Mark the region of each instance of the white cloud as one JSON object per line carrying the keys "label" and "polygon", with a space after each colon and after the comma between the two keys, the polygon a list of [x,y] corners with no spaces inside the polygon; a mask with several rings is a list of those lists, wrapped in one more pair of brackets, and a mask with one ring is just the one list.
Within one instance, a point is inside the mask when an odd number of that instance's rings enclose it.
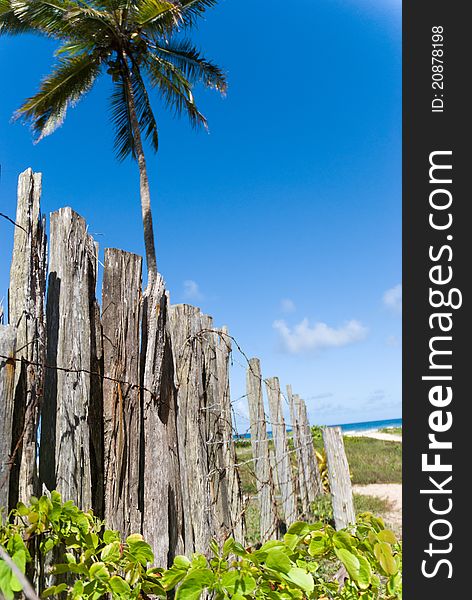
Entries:
{"label": "white cloud", "polygon": [[281,300],[280,307],[283,313],[292,313],[296,311],[296,306],[292,299],[288,299],[290,298],[286,298]]}
{"label": "white cloud", "polygon": [[293,354],[299,354],[325,348],[340,347],[348,345],[364,339],[367,334],[367,329],[358,320],[352,320],[337,328],[333,328],[322,322],[318,322],[311,326],[306,318],[292,328],[290,328],[284,320],[278,320],[273,323],[273,327],[278,331],[283,349],[287,352]]}
{"label": "white cloud", "polygon": [[335,395],[331,392],[323,392],[325,393],[320,393],[309,397],[307,398],[307,402],[310,401],[319,400],[333,397]]}
{"label": "white cloud", "polygon": [[392,335],[388,337],[386,341],[387,346],[392,347],[396,347],[400,345],[400,341],[398,337],[394,335]]}
{"label": "white cloud", "polygon": [[203,295],[200,291],[198,284],[193,280],[184,280],[184,290],[183,294],[185,299],[192,300],[203,300]]}
{"label": "white cloud", "polygon": [[386,291],[383,296],[383,302],[385,306],[390,310],[395,313],[402,313],[402,284],[399,284]]}

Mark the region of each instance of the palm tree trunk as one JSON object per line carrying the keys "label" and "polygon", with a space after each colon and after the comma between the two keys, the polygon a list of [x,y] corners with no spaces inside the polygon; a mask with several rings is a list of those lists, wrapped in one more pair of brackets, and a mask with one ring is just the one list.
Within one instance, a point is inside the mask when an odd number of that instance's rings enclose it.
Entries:
{"label": "palm tree trunk", "polygon": [[124,62],[124,82],[127,89],[129,112],[135,147],[136,157],[138,163],[140,178],[140,194],[144,235],[144,240],[148,273],[148,284],[154,280],[157,273],[157,265],[151,205],[150,190],[145,157],[143,147],[140,129],[135,106],[134,96],[129,69],[125,57]]}

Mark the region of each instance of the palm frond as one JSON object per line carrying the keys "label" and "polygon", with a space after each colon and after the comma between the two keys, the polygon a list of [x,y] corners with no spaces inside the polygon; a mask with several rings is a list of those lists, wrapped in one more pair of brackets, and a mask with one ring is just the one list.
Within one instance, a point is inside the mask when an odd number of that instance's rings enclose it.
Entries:
{"label": "palm frond", "polygon": [[158,150],[158,129],[145,85],[138,67],[134,66],[130,74],[130,80],[132,91],[132,98],[124,78],[120,77],[114,84],[114,88],[111,99],[112,111],[111,115],[115,131],[115,151],[119,160],[123,160],[130,154],[136,159],[136,150],[131,117],[130,106],[132,102],[135,108],[140,131],[149,142],[154,150]]}
{"label": "palm frond", "polygon": [[70,31],[70,27],[65,16],[71,4],[69,0],[10,0],[13,12],[17,19],[29,27],[51,37],[59,38]]}
{"label": "palm frond", "polygon": [[177,26],[179,22],[180,7],[178,3],[165,0],[141,0],[133,5],[132,11],[135,22],[141,26],[151,26],[158,23],[162,27]]}
{"label": "palm frond", "polygon": [[181,8],[181,16],[184,26],[189,27],[193,27],[198,20],[202,18],[207,9],[213,7],[217,4],[217,0],[180,0]]}
{"label": "palm frond", "polygon": [[207,127],[207,122],[205,118],[199,111],[196,105],[192,92],[192,87],[190,83],[179,69],[169,61],[162,58],[154,54],[149,53],[146,57],[146,65],[151,85],[158,89],[165,103],[178,115],[185,113],[194,127],[201,126]]}
{"label": "palm frond", "polygon": [[188,81],[193,84],[197,83],[201,83],[208,87],[216,89],[222,93],[225,93],[227,89],[227,82],[226,77],[222,70],[214,63],[204,58],[193,44],[189,40],[171,41],[156,46],[156,52],[159,56],[175,65],[185,76]]}
{"label": "palm frond", "polygon": [[90,29],[95,32],[106,30],[113,35],[116,35],[116,23],[113,14],[106,10],[100,10],[94,7],[91,3],[80,2],[73,2],[65,16],[72,32],[79,30],[90,34]]}
{"label": "palm frond", "polygon": [[110,99],[111,109],[111,118],[115,131],[115,152],[118,159],[123,161],[130,153],[135,159],[136,155],[133,132],[132,130],[130,108],[130,100],[127,87],[121,77],[114,82],[113,92]]}
{"label": "palm frond", "polygon": [[15,14],[10,0],[0,0],[0,34],[15,35],[33,31],[34,28],[20,20]]}
{"label": "palm frond", "polygon": [[74,0],[10,0],[15,15],[19,20],[42,33],[51,37],[60,38],[86,39],[98,44],[106,35],[115,35],[116,31],[112,15],[106,11],[100,11],[91,4]]}
{"label": "palm frond", "polygon": [[38,137],[37,141],[53,132],[62,124],[68,107],[77,103],[82,96],[90,90],[101,69],[100,61],[92,58],[88,53],[61,59],[52,73],[43,80],[39,92],[27,100],[16,112],[15,118],[31,123],[32,128]]}

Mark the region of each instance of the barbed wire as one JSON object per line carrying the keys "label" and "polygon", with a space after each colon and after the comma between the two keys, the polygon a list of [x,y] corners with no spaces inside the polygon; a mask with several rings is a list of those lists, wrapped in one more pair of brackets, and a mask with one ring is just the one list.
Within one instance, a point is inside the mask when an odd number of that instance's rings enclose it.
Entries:
{"label": "barbed wire", "polygon": [[[248,392],[234,399],[230,397],[228,375],[226,369],[231,364],[236,364],[246,370],[269,390],[277,391],[281,399],[288,401],[277,383],[273,385],[271,381],[261,375],[253,368],[251,361],[233,336],[220,329],[204,328],[185,339],[181,349],[176,354],[178,380],[180,379],[186,362],[194,357],[195,351],[202,352],[201,364],[205,363],[203,345],[208,346],[208,336],[218,336],[224,343],[224,347],[220,347],[217,343],[210,346],[210,356],[207,360],[206,371],[202,379],[202,391],[205,395],[218,379],[218,374],[212,371],[207,362],[213,360],[218,361],[218,351],[223,355],[225,367],[222,372],[225,378],[225,391],[222,397],[199,408],[201,413],[210,415],[217,419],[212,423],[214,427],[222,424],[224,434],[218,439],[219,431],[208,431],[204,444],[214,453],[224,447],[232,453],[233,459],[231,464],[209,465],[207,476],[208,483],[215,477],[221,477],[228,468],[238,473],[238,480],[240,503],[239,516],[232,525],[237,526],[238,519],[244,519],[249,506],[249,501],[244,501],[240,481],[241,476],[246,470],[255,483],[259,496],[263,488],[270,487],[274,513],[280,521],[280,511],[276,505],[276,499],[293,500],[296,507],[301,493],[295,478],[291,456],[298,455],[305,448],[314,445],[311,436],[302,433],[299,423],[287,423],[282,413],[279,420],[272,420],[269,414],[264,409],[259,419],[253,420],[237,411],[235,407],[243,400],[248,398]],[[86,375],[115,383],[119,386],[127,386],[129,390],[133,389],[145,392],[156,398],[159,394],[143,385],[86,368],[51,365],[46,362],[29,360],[24,357],[7,356],[0,353],[0,358],[8,364],[19,363],[35,367],[39,369]],[[268,449],[275,440],[268,435],[267,426],[273,429],[275,425],[293,429],[292,443],[294,447],[286,448],[284,452],[270,453]],[[246,460],[238,460],[235,442],[249,435],[252,449],[265,445],[267,449],[264,456],[253,456]],[[268,476],[263,479],[258,472],[257,465],[269,459]],[[281,479],[278,467],[288,459],[290,467],[287,479]],[[244,433],[238,430],[236,416],[250,423]],[[261,438],[255,438],[253,429],[260,425],[266,434]],[[232,343],[244,359],[245,364],[235,360]],[[278,526],[274,522],[267,532],[261,532],[262,536],[273,534]],[[282,490],[289,484],[292,490],[288,497]],[[191,371],[187,370],[187,385],[191,377]],[[15,454],[21,443],[21,438],[15,446]],[[297,515],[302,516],[304,512],[297,509]],[[212,505],[217,502],[219,498],[213,498]],[[196,342],[200,342],[200,348],[195,347]]]}

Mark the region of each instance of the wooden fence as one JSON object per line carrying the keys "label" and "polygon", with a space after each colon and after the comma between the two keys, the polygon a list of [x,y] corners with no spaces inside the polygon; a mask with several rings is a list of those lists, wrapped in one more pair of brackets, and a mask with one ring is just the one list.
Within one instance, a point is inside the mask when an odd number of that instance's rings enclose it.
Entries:
{"label": "wooden fence", "polygon": [[[233,340],[225,328],[214,327],[212,318],[191,305],[171,305],[161,275],[143,292],[141,257],[116,249],[105,249],[101,300],[97,298],[98,245],[89,233],[85,221],[68,207],[50,214],[49,252],[46,241],[46,223],[40,212],[41,177],[29,169],[20,175],[8,309],[8,326],[0,326],[0,506],[10,507],[53,488],[85,509],[91,508],[121,533],[141,532],[153,547],[157,564],[168,565],[177,553],[207,552],[211,538],[221,541],[231,535],[244,543],[247,498],[243,498],[233,425],[233,408],[230,396],[229,369]],[[259,359],[248,360],[247,386],[254,474],[260,511],[260,540],[280,535],[293,520],[312,518],[312,504],[323,490],[305,403],[288,387],[285,399],[278,378],[263,379]],[[337,527],[345,525],[354,518],[348,468],[339,434],[324,434]],[[291,424],[284,421],[284,400],[289,408]],[[265,414],[264,384],[266,389],[270,414]]]}

